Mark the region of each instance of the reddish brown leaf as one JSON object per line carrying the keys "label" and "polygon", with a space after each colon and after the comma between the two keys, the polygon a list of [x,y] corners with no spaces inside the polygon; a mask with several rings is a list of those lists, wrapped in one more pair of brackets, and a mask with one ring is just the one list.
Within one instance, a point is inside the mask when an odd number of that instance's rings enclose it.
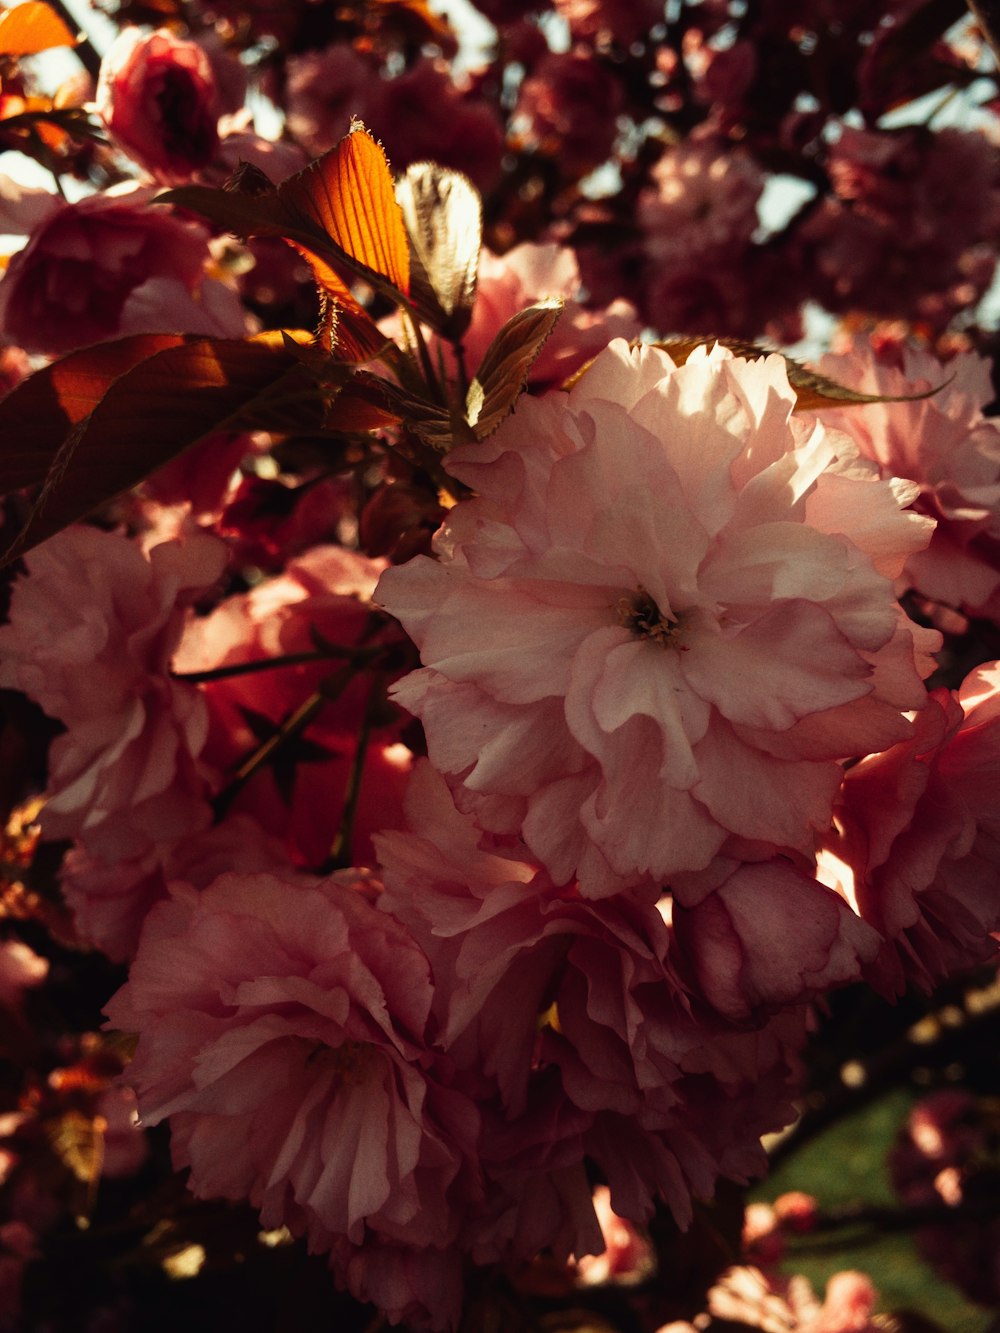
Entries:
{"label": "reddish brown leaf", "polygon": [[747,342],[723,337],[704,336],[686,338],[680,337],[657,342],[653,345],[668,353],[677,365],[683,364],[695,349],[702,346],[710,347],[718,343],[739,357],[751,360],[781,354],[785,363],[789,383],[796,395],[796,410],[818,410],[824,407],[892,402],[916,401],[934,396],[945,384],[910,395],[870,395],[853,390],[805,366],[782,353]]}
{"label": "reddish brown leaf", "polygon": [[77,44],[77,38],[62,19],[49,5],[37,0],[24,0],[26,2],[0,13],[0,55],[17,57],[31,55],[57,47],[72,47]]}
{"label": "reddish brown leaf", "polygon": [[307,366],[287,348],[267,342],[200,339],[169,347],[145,359],[117,379],[89,415],[80,420],[51,455],[42,491],[24,528],[5,558],[11,559],[130,487],[201,439],[219,430],[268,429],[282,432],[320,427],[326,395]]}
{"label": "reddish brown leaf", "polygon": [[156,353],[185,342],[180,335],[139,335],[83,349],[67,356],[36,372],[0,402],[0,495],[42,483],[54,457],[72,427],[85,418],[96,407],[113,381],[142,361]]}
{"label": "reddish brown leaf", "polygon": [[470,387],[466,404],[466,418],[478,439],[483,439],[494,430],[512,409],[517,398],[525,386],[530,368],[559,318],[563,305],[560,299],[550,298],[521,311],[507,322],[494,337]]}

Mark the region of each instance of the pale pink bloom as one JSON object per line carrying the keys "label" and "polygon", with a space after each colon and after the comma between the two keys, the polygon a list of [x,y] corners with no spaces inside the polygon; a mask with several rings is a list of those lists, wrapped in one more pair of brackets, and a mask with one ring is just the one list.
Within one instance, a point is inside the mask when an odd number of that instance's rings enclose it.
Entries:
{"label": "pale pink bloom", "polygon": [[140,856],[158,845],[207,826],[206,773],[198,759],[207,737],[209,715],[197,689],[171,679],[169,672],[189,604],[218,580],[226,562],[226,547],[208,535],[155,547],[146,558],[128,538],[81,526],[65,530],[25,556],[27,574],[14,583],[8,625],[0,629],[0,684],[21,690],[67,727],[50,745],[48,799],[40,818],[44,837],[79,839],[88,853],[113,863]]}
{"label": "pale pink bloom", "polygon": [[[300,864],[318,866],[326,860],[337,831],[363,718],[374,683],[370,672],[351,669],[342,656],[211,681],[201,687],[211,722],[205,757],[222,772],[236,767],[326,682],[347,673],[342,689],[333,690],[291,753],[295,768],[262,766],[240,790],[229,809],[251,814],[263,829],[283,841],[291,858]],[[182,671],[215,669],[302,653],[315,654],[321,642],[348,649],[386,645],[399,638],[398,629],[379,616],[369,599],[385,564],[333,545],[316,547],[290,561],[282,573],[224,601],[212,614],[189,623],[176,665]],[[370,835],[379,828],[399,826],[402,796],[413,755],[399,740],[400,717],[383,707],[367,747],[354,829],[353,858],[358,865],[371,861]]]}
{"label": "pale pink bloom", "polygon": [[204,225],[172,215],[166,208],[147,206],[155,190],[125,186],[90,195],[73,204],[53,201],[25,247],[14,255],[0,284],[0,328],[5,336],[28,351],[56,357],[75,348],[126,335],[156,332],[192,333],[222,337],[244,337],[248,331],[248,317],[232,287],[210,274],[215,266]]}
{"label": "pale pink bloom", "polygon": [[972,671],[957,694],[936,690],[915,720],[915,736],[882,753],[869,756],[847,773],[834,813],[834,823],[820,854],[818,874],[842,892],[883,937],[884,945],[869,974],[871,982],[887,994],[901,993],[909,982],[927,990],[947,976],[996,957],[998,944],[992,933],[1000,930],[1000,806],[997,801],[1000,759],[1000,663],[993,662]]}
{"label": "pale pink bloom", "polygon": [[349,132],[353,116],[366,121],[380,82],[378,70],[372,61],[360,56],[349,43],[339,43],[321,50],[311,50],[289,57],[284,100],[288,129],[310,154],[317,156],[332,148]]}
{"label": "pale pink bloom", "polygon": [[912,395],[936,388],[940,392],[916,402],[891,402],[821,411],[822,420],[850,435],[863,455],[877,462],[884,475],[910,479],[921,487],[913,507],[938,521],[929,546],[909,557],[902,578],[924,596],[968,613],[1000,619],[1000,427],[981,410],[994,397],[988,362],[970,351],[945,364],[909,343],[883,344],[877,352],[859,337],[844,354],[824,356],[818,368],[838,382],[868,394],[889,396]]}
{"label": "pale pink bloom", "polygon": [[641,195],[638,217],[646,236],[645,247],[657,275],[667,268],[689,267],[696,259],[721,258],[740,253],[747,245],[758,224],[757,204],[763,190],[765,175],[749,153],[714,141],[689,139],[664,153],[651,172],[652,187]]}
{"label": "pale pink bloom", "polygon": [[0,940],[0,1005],[10,1010],[20,1009],[24,991],[40,984],[48,974],[49,962],[38,955],[26,944],[18,939]]}
{"label": "pale pink bloom", "polygon": [[[713,1317],[766,1333],[876,1333],[879,1326],[873,1316],[877,1293],[869,1278],[860,1272],[847,1271],[834,1274],[828,1281],[824,1299],[820,1300],[805,1277],[769,1278],[757,1268],[735,1267],[726,1271],[709,1293],[708,1309]],[[714,1321],[706,1325],[710,1331]]]}
{"label": "pale pink bloom", "polygon": [[624,1218],[620,1217],[612,1208],[610,1190],[605,1186],[598,1186],[593,1195],[594,1207],[605,1243],[604,1252],[598,1255],[582,1256],[575,1264],[579,1283],[584,1286],[593,1286],[609,1282],[626,1285],[637,1283],[649,1278],[656,1270],[655,1253],[649,1237]]}
{"label": "pale pink bloom", "polygon": [[496,832],[519,832],[558,885],[576,878],[588,897],[676,879],[688,902],[699,892],[679,878],[753,842],[755,860],[779,847],[811,852],[814,830],[825,827],[842,775],[839,759],[891,745],[913,731],[902,710],[920,708],[939,635],[908,622],[894,598],[892,581],[908,555],[928,541],[930,521],[901,509],[916,489],[881,481],[845,438],[791,415],[794,401],[781,357],[747,363],[718,348],[676,368],[664,353],[614,342],[569,393],[527,399],[487,442],[455,450],[444,465],[480,495],[453,508],[437,539],[438,561],[420,557],[383,574],[376,598],[403,622],[427,665],[395,686],[394,696],[423,720],[431,759],[456,787],[459,803]]}
{"label": "pale pink bloom", "polygon": [[268,870],[292,880],[296,875],[280,842],[266,833],[249,815],[232,814],[215,827],[193,830],[177,841],[161,843],[137,857],[111,864],[77,846],[68,851],[59,870],[63,898],[73,914],[75,928],[82,942],[99,949],[114,961],[126,961],[135,955],[143,922],[153,906],[168,896],[170,883],[181,882],[203,889],[224,871],[254,872]]}
{"label": "pale pink bloom", "polygon": [[178,38],[165,28],[148,34],[132,26],[121,31],[102,59],[95,106],[114,143],[162,184],[180,185],[211,160],[218,142],[217,125],[220,107],[212,65],[207,54],[198,43]]}
{"label": "pale pink bloom", "polygon": [[112,1026],[139,1034],[136,1055],[128,1070],[144,1125],[170,1118],[174,1165],[191,1168],[190,1187],[198,1197],[250,1198],[265,1227],[287,1226],[317,1250],[367,1243],[442,1249],[458,1241],[459,1208],[471,1191],[468,1162],[479,1128],[473,1101],[433,1078],[425,1034],[433,994],[430,971],[423,953],[402,925],[367,901],[378,885],[347,873],[309,884],[289,882],[272,875],[223,875],[201,893],[184,887],[150,913],[128,983],[107,1006]]}

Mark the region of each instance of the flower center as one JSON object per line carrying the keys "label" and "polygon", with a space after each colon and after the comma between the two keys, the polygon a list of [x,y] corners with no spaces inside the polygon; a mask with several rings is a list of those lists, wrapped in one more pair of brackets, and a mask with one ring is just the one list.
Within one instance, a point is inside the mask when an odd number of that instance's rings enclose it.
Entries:
{"label": "flower center", "polygon": [[306,1060],[307,1065],[320,1062],[333,1072],[339,1084],[353,1085],[361,1082],[366,1072],[368,1044],[347,1040],[337,1047],[329,1047],[325,1043],[317,1041],[313,1045]]}
{"label": "flower center", "polygon": [[654,600],[641,586],[636,592],[621,598],[617,606],[619,622],[636,638],[653,640],[665,647],[670,646],[677,647],[676,636],[680,628],[680,622],[664,616]]}

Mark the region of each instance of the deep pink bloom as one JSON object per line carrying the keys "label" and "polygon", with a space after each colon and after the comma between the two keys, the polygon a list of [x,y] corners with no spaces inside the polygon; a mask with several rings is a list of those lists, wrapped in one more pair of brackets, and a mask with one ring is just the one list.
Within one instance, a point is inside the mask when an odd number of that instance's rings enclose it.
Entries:
{"label": "deep pink bloom", "polygon": [[487,195],[497,182],[504,150],[504,127],[494,103],[477,96],[468,85],[454,81],[446,63],[424,58],[396,77],[376,81],[371,90],[372,100],[367,115],[367,127],[381,140],[394,172],[401,173],[413,162],[430,159],[467,175],[481,192]]}
{"label": "deep pink bloom", "polygon": [[272,875],[224,875],[202,892],[182,888],[150,913],[127,985],[112,999],[106,1010],[114,1027],[139,1034],[138,1047],[127,1076],[137,1092],[143,1124],[170,1118],[174,1166],[191,1168],[190,1187],[199,1197],[250,1198],[266,1227],[289,1226],[316,1250],[329,1251],[356,1293],[364,1292],[371,1275],[356,1274],[342,1249],[345,1243],[443,1249],[458,1241],[459,1209],[475,1181],[470,1159],[479,1123],[472,1101],[432,1077],[425,1035],[433,994],[428,962],[405,928],[367,900],[377,886],[350,872],[309,884],[291,883]]}
{"label": "deep pink bloom", "polygon": [[1000,176],[994,147],[982,133],[948,129],[929,134],[923,126],[885,131],[845,127],[831,150],[829,169],[833,191],[796,231],[797,263],[810,272],[821,300],[832,310],[859,310],[925,321],[942,329],[958,310],[972,306],[989,286],[995,267],[995,245],[1000,223]]}
{"label": "deep pink bloom", "polygon": [[[689,946],[671,931],[666,910],[622,896],[594,904],[570,887],[560,891],[517,847],[494,844],[454,807],[443,780],[424,762],[414,773],[406,803],[411,832],[386,833],[376,839],[386,886],[381,905],[407,924],[426,952],[435,976],[434,1015],[438,1044],[477,1093],[485,1114],[481,1159],[488,1184],[486,1214],[468,1224],[476,1259],[529,1258],[541,1247],[579,1256],[601,1247],[584,1162],[596,1161],[610,1187],[614,1209],[634,1222],[649,1218],[655,1196],[666,1200],[682,1224],[689,1220],[691,1194],[710,1195],[719,1174],[745,1179],[762,1166],[758,1142],[764,1126],[780,1124],[789,1112],[791,1057],[800,1033],[801,1010],[787,1009],[777,1024],[767,1022],[768,1000],[786,1004],[790,994],[748,992],[744,1004],[709,1007],[694,976],[681,978]],[[805,912],[787,944],[789,953],[834,952]],[[858,975],[857,959],[827,977],[827,985]],[[809,983],[800,980],[797,998],[809,994]],[[849,915],[839,903],[834,914]]]}
{"label": "deep pink bloom", "polygon": [[313,155],[320,155],[334,146],[349,132],[352,118],[356,116],[366,122],[380,79],[377,66],[357,53],[350,44],[340,43],[321,50],[312,50],[293,56],[288,60],[285,99],[288,128],[298,141]]}
{"label": "deep pink bloom", "polygon": [[570,177],[582,176],[606,160],[610,154],[618,132],[617,117],[625,105],[622,85],[608,67],[582,48],[574,51],[548,54],[541,59],[522,83],[511,124],[515,139],[525,147],[555,161],[561,172]]}
{"label": "deep pink bloom", "polygon": [[558,884],[578,878],[584,894],[598,896],[703,870],[719,853],[753,843],[811,851],[814,831],[826,826],[841,776],[840,758],[890,746],[913,731],[902,710],[921,707],[938,636],[907,621],[894,598],[892,581],[908,555],[928,541],[929,521],[899,508],[908,499],[857,457],[847,438],[814,429],[796,417],[782,359],[744,362],[719,349],[676,368],[664,353],[615,342],[568,393],[526,399],[488,441],[452,452],[445,466],[480,494],[452,509],[438,539],[439,561],[421,557],[383,575],[376,595],[414,637],[426,666],[394,687],[395,698],[423,720],[431,759],[456,787],[460,804],[497,832],[519,832]]}
{"label": "deep pink bloom", "polygon": [[202,889],[225,871],[251,872],[268,870],[278,873],[291,882],[296,874],[281,843],[266,833],[249,815],[233,814],[214,827],[194,829],[178,840],[161,843],[140,856],[113,863],[89,854],[80,846],[69,849],[60,868],[60,885],[80,940],[101,950],[114,961],[126,961],[134,956],[144,920],[154,905],[169,896],[170,883],[182,882]]}
{"label": "deep pink bloom", "polygon": [[897,396],[940,390],[917,402],[889,402],[821,412],[822,420],[851,435],[863,455],[878,463],[884,476],[899,476],[916,482],[921,487],[913,507],[938,521],[929,546],[909,557],[902,578],[926,597],[967,613],[1000,619],[1000,426],[981,411],[994,397],[988,362],[973,353],[966,353],[945,364],[909,343],[884,343],[877,351],[858,338],[845,354],[824,356],[818,367],[835,380],[867,394]]}
{"label": "deep pink bloom", "polygon": [[[371,674],[334,655],[320,660],[210,681],[200,689],[211,719],[205,757],[221,771],[232,771],[320,688],[343,676],[287,756],[287,765],[261,766],[239,792],[230,810],[250,814],[264,830],[283,841],[294,862],[315,867],[325,862],[337,831],[366,708],[377,685]],[[369,599],[385,562],[371,560],[338,546],[318,546],[289,562],[282,573],[224,601],[209,615],[189,624],[178,658],[179,670],[198,671],[305,653],[315,655],[323,642],[349,651],[399,641],[398,629],[378,616]],[[399,740],[399,716],[382,702],[366,752],[354,829],[353,860],[362,865],[371,862],[370,834],[379,828],[399,826],[402,794],[413,755]]]}
{"label": "deep pink bloom", "polygon": [[13,585],[9,625],[0,629],[0,683],[22,690],[67,728],[50,746],[48,799],[40,819],[45,837],[79,839],[88,853],[115,863],[145,854],[157,846],[208,825],[207,774],[199,758],[208,733],[207,709],[196,688],[171,679],[169,672],[190,602],[217,581],[228,557],[223,543],[207,535],[158,545],[146,559],[136,545],[124,537],[81,526],[65,530],[24,557],[28,573]]}
{"label": "deep pink bloom", "polygon": [[136,28],[124,28],[102,59],[96,97],[97,110],[115,143],[158,181],[170,185],[182,184],[211,160],[218,141],[217,126],[220,108],[213,70],[208,55],[198,43],[178,38],[165,28],[148,34]]}
{"label": "deep pink bloom", "polygon": [[13,257],[0,284],[0,326],[5,337],[31,352],[54,356],[113,337],[150,332],[187,332],[223,337],[244,337],[248,330],[248,317],[233,289],[208,273],[212,265],[207,229],[197,222],[176,217],[163,208],[147,206],[154,190],[125,188],[96,193],[72,204],[54,200],[26,246]]}
{"label": "deep pink bloom", "polygon": [[915,736],[882,753],[870,756],[848,771],[835,810],[835,822],[820,858],[820,875],[840,889],[882,936],[884,944],[869,978],[884,993],[902,993],[908,981],[926,990],[947,976],[997,956],[997,942],[991,933],[1000,930],[1000,809],[996,797],[1000,773],[1000,663],[994,662],[972,671],[957,694],[936,690],[915,720]]}

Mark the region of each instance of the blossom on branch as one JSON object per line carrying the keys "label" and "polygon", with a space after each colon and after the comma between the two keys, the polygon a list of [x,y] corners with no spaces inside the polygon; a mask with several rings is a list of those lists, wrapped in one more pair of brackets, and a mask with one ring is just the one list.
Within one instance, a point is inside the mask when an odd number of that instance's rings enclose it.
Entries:
{"label": "blossom on branch", "polygon": [[686,875],[705,870],[721,852],[742,855],[748,845],[811,851],[814,832],[826,825],[841,777],[840,758],[887,747],[913,732],[904,711],[921,707],[939,636],[908,621],[895,601],[892,579],[930,536],[931,521],[901,509],[915,489],[882,481],[848,441],[798,417],[781,357],[748,363],[718,348],[677,367],[663,352],[614,342],[569,393],[523,400],[490,440],[453,451],[445,467],[480,494],[455,506],[437,539],[438,560],[420,557],[383,575],[375,598],[401,620],[420,649],[424,667],[395,686],[394,697],[424,722],[431,759],[456,787],[459,803],[496,832],[519,833],[558,885],[577,878],[588,897],[671,881],[683,899]]}
{"label": "blossom on branch", "polygon": [[210,58],[198,43],[177,38],[165,28],[148,34],[136,28],[125,28],[111,45],[102,61],[96,99],[98,111],[115,143],[162,184],[180,185],[210,162],[218,142],[219,100]]}

